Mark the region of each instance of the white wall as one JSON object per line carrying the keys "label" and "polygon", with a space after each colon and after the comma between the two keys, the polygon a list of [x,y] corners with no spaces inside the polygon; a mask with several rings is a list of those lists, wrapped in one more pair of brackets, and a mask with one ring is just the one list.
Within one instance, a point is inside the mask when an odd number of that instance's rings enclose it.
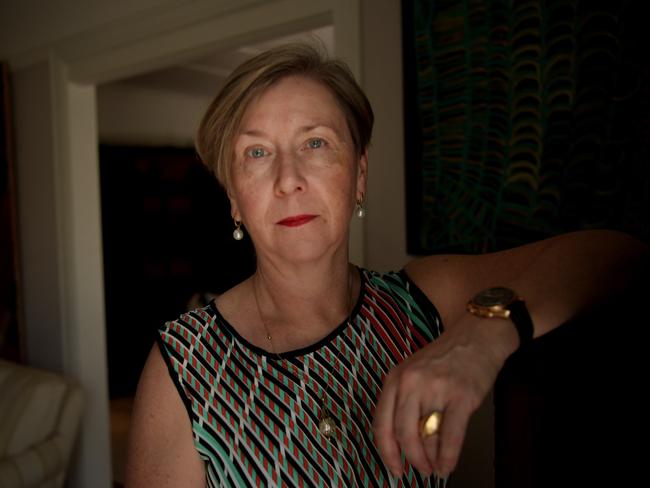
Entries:
{"label": "white wall", "polygon": [[96,159],[97,143],[93,86],[81,86],[66,82],[65,68],[56,58],[48,57],[13,73],[14,92],[19,230],[28,363],[49,370],[62,372],[82,385],[85,401],[80,440],[76,450],[77,459],[89,458],[91,462],[76,463],[72,474],[76,486],[110,486],[110,468],[107,389],[98,169],[97,165],[87,163]]}
{"label": "white wall", "polygon": [[368,209],[365,233],[365,252],[366,264],[369,268],[383,271],[400,269],[410,258],[406,251],[404,165],[402,89],[401,23],[400,2],[387,0],[363,0],[362,5],[362,39],[363,51],[362,66],[363,84],[375,112],[375,125],[369,157]]}
{"label": "white wall", "polygon": [[[365,254],[366,264],[370,269],[387,270],[399,269],[412,258],[406,252],[406,234],[404,130],[402,67],[402,42],[400,2],[395,0],[362,0],[362,65],[363,85],[374,109],[376,120],[372,145],[369,156],[368,208],[365,231]],[[492,398],[490,395],[470,421],[461,459],[453,481],[454,487],[493,487],[493,470],[492,466],[494,447],[493,418],[494,414]]]}
{"label": "white wall", "polygon": [[98,125],[100,143],[187,146],[193,146],[194,137],[200,120],[210,101],[209,97],[195,96],[184,93],[151,89],[139,84],[117,82],[99,86],[97,90]]}
{"label": "white wall", "polygon": [[[51,156],[55,151],[55,134],[52,122],[54,109],[50,87],[50,68],[48,62],[41,62],[14,75],[14,112],[16,156],[23,163],[16,165],[18,225],[21,248],[21,257],[30,256],[21,263],[22,281],[33,285],[23,290],[24,295],[26,330],[26,348],[29,352],[29,361],[36,366],[60,371],[64,369],[63,333],[64,311],[58,291],[63,274],[57,246],[61,232],[58,208],[57,185],[59,176]],[[32,140],[32,129],[40,135],[37,141]],[[38,324],[38,328],[29,326],[29,324]]]}

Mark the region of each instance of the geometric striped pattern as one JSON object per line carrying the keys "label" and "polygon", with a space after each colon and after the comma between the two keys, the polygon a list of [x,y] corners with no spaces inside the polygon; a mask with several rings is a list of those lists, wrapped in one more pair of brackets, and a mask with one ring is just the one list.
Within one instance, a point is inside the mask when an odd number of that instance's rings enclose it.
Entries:
{"label": "geometric striped pattern", "polygon": [[[327,337],[312,346],[277,356],[250,344],[223,318],[213,303],[184,315],[160,328],[158,343],[171,375],[190,416],[196,448],[205,464],[208,487],[243,487],[283,486],[292,487],[435,486],[436,477],[423,478],[409,464],[402,478],[394,478],[383,464],[373,441],[372,418],[384,378],[392,367],[440,335],[442,326],[438,313],[430,302],[402,271],[382,274],[360,269],[362,285],[360,294],[351,316],[350,327],[346,320]],[[318,430],[319,399],[326,390],[325,405],[337,421],[336,433],[327,440]]]}

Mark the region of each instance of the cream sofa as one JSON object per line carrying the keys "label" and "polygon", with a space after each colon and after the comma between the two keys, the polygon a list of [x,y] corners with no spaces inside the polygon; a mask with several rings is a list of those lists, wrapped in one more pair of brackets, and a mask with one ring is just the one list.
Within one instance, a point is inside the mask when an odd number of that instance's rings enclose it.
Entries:
{"label": "cream sofa", "polygon": [[81,388],[75,383],[60,375],[6,361],[0,359],[0,488],[29,487],[63,487],[71,454],[79,427],[84,404]]}

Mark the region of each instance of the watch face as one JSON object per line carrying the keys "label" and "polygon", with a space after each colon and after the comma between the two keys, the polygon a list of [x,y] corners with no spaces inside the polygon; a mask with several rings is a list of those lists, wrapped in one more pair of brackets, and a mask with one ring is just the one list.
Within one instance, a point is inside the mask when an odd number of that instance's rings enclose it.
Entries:
{"label": "watch face", "polygon": [[483,291],[476,295],[472,301],[478,306],[485,307],[492,307],[498,305],[506,305],[512,302],[515,297],[515,292],[509,288],[501,287],[494,287]]}

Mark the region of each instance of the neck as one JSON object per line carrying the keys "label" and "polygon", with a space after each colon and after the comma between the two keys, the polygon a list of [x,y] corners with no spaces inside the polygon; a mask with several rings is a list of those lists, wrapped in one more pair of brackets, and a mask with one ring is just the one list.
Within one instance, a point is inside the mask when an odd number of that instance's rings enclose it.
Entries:
{"label": "neck", "polygon": [[274,266],[271,262],[259,261],[257,270],[251,279],[251,285],[256,298],[261,324],[273,336],[273,347],[277,353],[310,344],[327,335],[350,315],[357,289],[356,280],[357,274],[350,266],[346,256],[333,262],[287,267]]}

